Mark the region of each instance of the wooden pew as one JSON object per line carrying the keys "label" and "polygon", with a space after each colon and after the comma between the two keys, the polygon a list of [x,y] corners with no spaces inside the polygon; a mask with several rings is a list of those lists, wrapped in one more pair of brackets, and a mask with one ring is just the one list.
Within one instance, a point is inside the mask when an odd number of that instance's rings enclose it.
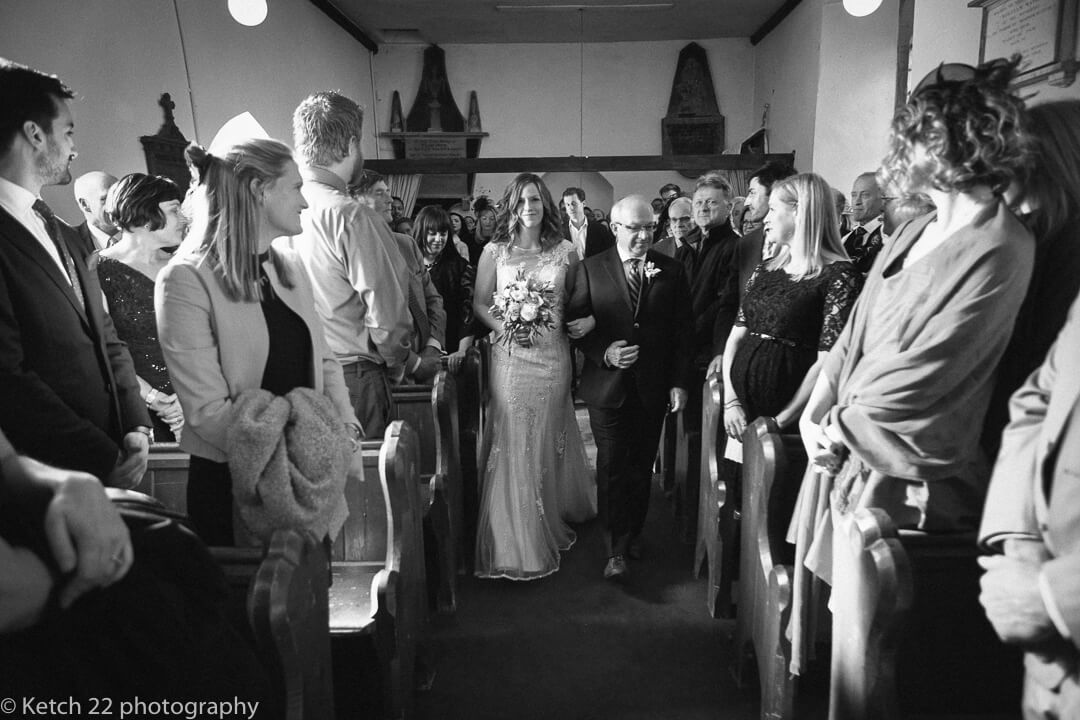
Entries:
{"label": "wooden pew", "polygon": [[273,687],[280,688],[283,698],[284,717],[290,720],[312,720],[334,717],[334,703],[328,613],[327,559],[322,543],[311,534],[279,529],[273,535],[265,551],[237,548],[212,548],[212,553],[223,569],[234,592],[246,595],[247,616],[262,657],[272,674]]}
{"label": "wooden pew", "polygon": [[978,553],[974,534],[934,535],[904,529],[897,532],[887,513],[877,509],[861,509],[852,514],[834,513],[833,622],[832,670],[830,680],[830,720],[852,720],[856,718],[949,717],[1009,718],[1018,716],[1022,679],[1022,662],[1018,651],[1001,643],[986,620],[978,600],[980,570],[975,561]]}
{"label": "wooden pew", "polygon": [[759,418],[752,423],[744,435],[741,528],[741,572],[738,590],[735,641],[735,676],[741,687],[748,685],[755,669],[761,693],[761,718],[790,718],[794,717],[797,677],[790,673],[791,645],[785,635],[790,619],[794,550],[784,541],[807,458],[798,435],[781,436],[772,418]]}
{"label": "wooden pew", "polygon": [[867,717],[894,720],[900,717],[896,688],[896,658],[900,629],[912,603],[911,568],[888,513],[877,509],[861,509],[853,513],[833,513],[834,525],[833,539],[834,571],[831,604],[833,614],[829,712],[830,720],[860,720]]}
{"label": "wooden pew", "polygon": [[[246,620],[263,666],[270,675],[271,687],[280,689],[279,700],[284,719],[293,720],[333,717],[334,701],[328,628],[327,559],[322,543],[310,533],[283,529],[274,532],[266,548],[209,547],[209,551],[224,573],[228,592],[228,613],[238,625]],[[118,507],[153,518],[170,517],[181,523],[187,522],[184,514],[167,508],[159,499],[140,492],[107,488],[108,496]]]}
{"label": "wooden pew", "polygon": [[482,401],[486,386],[481,350],[473,346],[468,350],[460,372],[457,377],[458,395],[459,458],[460,464],[462,508],[461,542],[459,546],[459,568],[463,567],[465,571],[471,573],[480,499],[480,477],[479,460],[483,441],[484,423],[484,405]]}
{"label": "wooden pew", "polygon": [[364,455],[365,482],[350,481],[345,488],[350,514],[333,550],[333,579],[329,595],[330,637],[365,636],[374,641],[386,718],[412,718],[416,647],[426,625],[426,596],[422,535],[422,511],[419,494],[419,441],[415,432],[403,421],[395,421],[387,428],[384,443],[365,441],[361,451]]}
{"label": "wooden pew", "polygon": [[677,413],[675,445],[674,487],[673,492],[676,533],[683,542],[694,543],[697,527],[697,517],[700,479],[698,470],[701,456],[702,435],[700,431],[689,431],[685,421],[686,412]]}
{"label": "wooden pew", "polygon": [[697,541],[694,565],[696,573],[705,564],[708,572],[707,605],[711,616],[721,618],[735,617],[734,583],[739,574],[739,520],[741,512],[738,501],[740,488],[729,487],[719,474],[726,437],[723,427],[722,392],[722,380],[716,375],[709,377],[702,389],[702,449],[700,461],[700,473],[701,481]]}
{"label": "wooden pew", "polygon": [[180,450],[178,443],[154,443],[150,448],[146,473],[135,490],[158,499],[169,510],[186,516],[187,506],[186,492],[190,455]]}
{"label": "wooden pew", "polygon": [[440,612],[451,613],[456,610],[457,573],[462,569],[459,560],[464,552],[462,484],[459,451],[457,387],[455,377],[445,370],[439,372],[433,385],[403,385],[393,389],[394,417],[407,422],[414,428],[419,440],[419,480],[422,484],[421,501],[435,541],[433,551],[438,569],[436,602]]}

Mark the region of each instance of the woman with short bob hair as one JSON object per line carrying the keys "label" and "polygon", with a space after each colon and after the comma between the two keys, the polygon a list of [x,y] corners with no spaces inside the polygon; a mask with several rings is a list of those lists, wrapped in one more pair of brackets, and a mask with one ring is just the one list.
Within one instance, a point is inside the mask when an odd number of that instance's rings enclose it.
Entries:
{"label": "woman with short bob hair", "polygon": [[184,222],[180,212],[182,194],[175,182],[163,177],[134,173],[122,178],[110,187],[104,205],[105,214],[121,231],[120,240],[99,253],[96,269],[108,310],[120,339],[126,343],[133,360],[141,396],[150,412],[155,442],[174,442],[183,425],[182,408],[173,390],[159,342],[154,310],[154,284],[159,274],[171,258],[171,252],[183,239]]}
{"label": "woman with short bob hair", "polygon": [[300,387],[328,396],[344,428],[356,442],[363,434],[350,404],[340,366],[326,343],[320,319],[316,313],[310,281],[295,252],[272,241],[301,233],[300,213],[307,205],[300,191],[302,180],[289,147],[275,140],[250,140],[234,146],[221,158],[192,143],[185,152],[194,175],[194,188],[187,201],[192,225],[185,242],[157,280],[156,305],[161,344],[187,421],[180,446],[191,454],[187,492],[188,513],[200,536],[210,545],[234,544],[232,483],[228,437],[237,415],[237,399],[245,390],[262,389],[281,397]]}
{"label": "woman with short bob hair", "polygon": [[980,431],[992,390],[995,370],[1008,341],[1032,271],[1034,239],[1005,203],[1003,192],[1014,181],[1025,180],[1034,156],[1023,103],[1008,90],[1019,60],[991,62],[956,79],[940,69],[918,86],[893,120],[889,153],[880,172],[881,180],[907,194],[921,192],[930,196],[937,210],[903,225],[875,260],[846,328],[825,361],[799,426],[810,461],[789,538],[795,542],[797,568],[792,633],[799,657],[792,664],[797,671],[804,650],[802,628],[808,587],[802,564],[827,581],[831,579],[830,489],[843,512],[871,506],[887,511],[897,526],[938,533],[973,530],[979,521],[990,469],[979,448]]}

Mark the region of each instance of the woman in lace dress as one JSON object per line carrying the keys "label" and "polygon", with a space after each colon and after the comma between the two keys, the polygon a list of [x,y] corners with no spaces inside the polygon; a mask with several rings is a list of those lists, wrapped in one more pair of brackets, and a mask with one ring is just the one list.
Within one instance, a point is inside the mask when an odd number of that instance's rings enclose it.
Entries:
{"label": "woman in lace dress", "polygon": [[172,387],[158,338],[154,307],[154,290],[156,277],[172,256],[166,249],[179,245],[183,235],[183,223],[180,216],[181,190],[168,178],[135,173],[122,178],[110,188],[105,203],[105,211],[122,232],[120,241],[100,253],[97,272],[118,337],[127,344],[133,360],[142,398],[151,412],[155,442],[177,441],[184,421],[181,407]]}
{"label": "woman in lace dress", "polygon": [[780,250],[757,267],[749,280],[736,323],[723,351],[724,427],[729,438],[741,438],[748,422],[759,416],[773,416],[781,428],[793,425],[806,405],[822,360],[838,337],[862,286],[861,276],[847,258],[838,231],[831,187],[819,176],[808,172],[777,183],[770,196],[768,213],[764,221],[765,239]]}
{"label": "woman in lace dress", "polygon": [[[559,569],[560,551],[570,548],[576,537],[566,522],[580,522],[596,514],[595,482],[587,462],[570,395],[570,354],[567,336],[562,325],[565,277],[568,266],[579,261],[572,244],[561,238],[558,212],[545,185],[537,175],[521,174],[507,187],[493,240],[483,248],[477,275],[474,309],[478,319],[493,330],[490,401],[482,455],[482,494],[476,550],[476,573],[479,577],[527,580],[549,575]],[[526,332],[504,339],[502,323],[490,311],[494,292],[515,279],[520,271],[554,287],[557,300],[554,310],[556,326],[531,339]]]}

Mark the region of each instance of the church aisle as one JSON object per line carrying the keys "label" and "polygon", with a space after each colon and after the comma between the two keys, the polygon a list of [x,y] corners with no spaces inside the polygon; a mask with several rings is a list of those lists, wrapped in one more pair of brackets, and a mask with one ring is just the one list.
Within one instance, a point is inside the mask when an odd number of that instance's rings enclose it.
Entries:
{"label": "church aisle", "polygon": [[430,643],[437,674],[431,691],[417,695],[419,717],[425,720],[602,720],[618,718],[628,720],[748,720],[757,716],[756,693],[736,690],[730,672],[732,622],[710,619],[705,608],[705,580],[690,577],[692,548],[675,540],[670,508],[661,491],[654,488],[643,561],[631,564],[632,577],[622,586],[603,581],[604,554],[601,529],[595,521],[578,526],[579,542],[562,557],[562,568],[555,575],[529,583],[462,578],[457,615],[433,618]]}

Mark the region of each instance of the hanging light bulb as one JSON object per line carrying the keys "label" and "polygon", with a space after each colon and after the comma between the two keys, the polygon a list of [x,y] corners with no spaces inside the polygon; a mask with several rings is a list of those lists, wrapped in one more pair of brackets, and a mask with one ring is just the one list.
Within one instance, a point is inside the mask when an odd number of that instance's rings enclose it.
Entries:
{"label": "hanging light bulb", "polygon": [[228,9],[233,18],[239,23],[246,26],[253,27],[260,24],[265,20],[268,10],[266,0],[228,0]]}
{"label": "hanging light bulb", "polygon": [[882,0],[843,0],[843,6],[850,15],[857,17],[864,17],[874,12],[882,4]]}

